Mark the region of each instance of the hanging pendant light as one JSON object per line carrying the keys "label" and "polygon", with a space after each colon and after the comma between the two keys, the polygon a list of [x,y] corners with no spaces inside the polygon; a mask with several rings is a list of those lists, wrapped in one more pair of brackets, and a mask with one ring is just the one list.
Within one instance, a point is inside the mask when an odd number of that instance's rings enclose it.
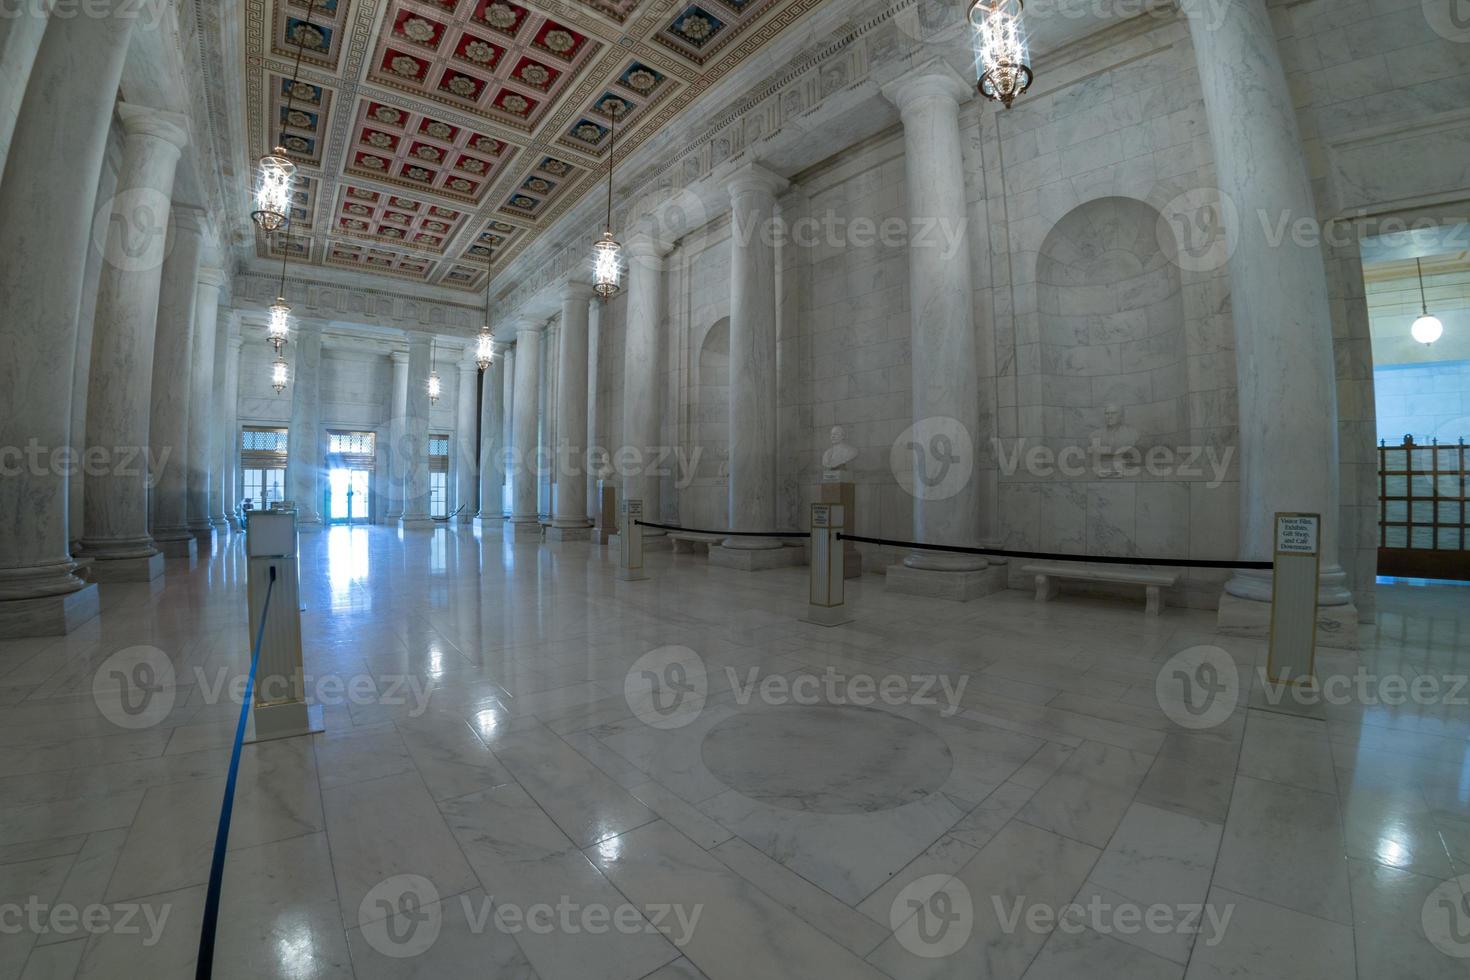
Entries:
{"label": "hanging pendant light", "polygon": [[252,219],[264,232],[273,232],[288,225],[295,177],[297,168],[286,153],[284,129],[294,108],[294,100],[304,49],[304,37],[314,11],[315,0],[309,0],[306,20],[295,36],[297,51],[291,82],[287,89],[287,100],[279,142],[272,151],[261,158],[258,167],[255,209],[251,214]]}
{"label": "hanging pendant light", "polygon": [[605,104],[611,117],[611,140],[609,154],[607,200],[607,219],[604,233],[594,244],[594,292],[605,301],[618,293],[619,289],[621,244],[614,238],[612,227],[612,200],[614,159],[616,144],[616,120],[625,105],[620,98],[615,101],[610,99]]}
{"label": "hanging pendant light", "polygon": [[[491,327],[490,294],[491,281],[492,277],[491,273],[487,268],[487,274],[484,323],[478,335],[476,350],[476,363],[481,371],[488,370],[494,359],[494,340]],[[493,264],[493,244],[490,244],[487,259],[487,264]]]}
{"label": "hanging pendant light", "polygon": [[980,93],[988,99],[1000,102],[1009,110],[1013,101],[1027,90],[1035,78],[1030,66],[1022,21],[1023,0],[974,0],[969,9],[969,18],[973,33]]}
{"label": "hanging pendant light", "polygon": [[284,298],[284,289],[287,259],[291,240],[288,228],[282,248],[282,258],[280,279],[277,299],[269,308],[270,318],[268,324],[268,340],[279,358],[281,349],[289,340],[290,315],[291,309]]}
{"label": "hanging pendant light", "polygon": [[427,389],[431,405],[436,405],[441,395],[441,380],[436,368],[436,348],[431,342],[431,371],[427,381]]}
{"label": "hanging pendant light", "polygon": [[272,387],[277,394],[283,392],[288,382],[288,364],[278,353],[272,368]]}
{"label": "hanging pendant light", "polygon": [[1443,334],[1443,324],[1437,317],[1429,313],[1425,293],[1421,260],[1416,257],[1416,267],[1421,295],[1421,315],[1411,324],[1411,334],[1415,341],[1428,346],[1440,339]]}

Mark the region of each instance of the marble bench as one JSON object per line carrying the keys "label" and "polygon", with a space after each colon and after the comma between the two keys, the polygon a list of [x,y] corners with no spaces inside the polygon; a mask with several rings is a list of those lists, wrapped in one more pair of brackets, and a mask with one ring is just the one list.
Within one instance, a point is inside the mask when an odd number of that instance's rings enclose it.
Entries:
{"label": "marble bench", "polygon": [[723,536],[689,531],[669,531],[668,536],[673,543],[673,551],[695,553],[707,552],[709,546],[719,544],[724,540]]}
{"label": "marble bench", "polygon": [[1023,565],[1022,572],[1035,575],[1036,601],[1048,601],[1056,595],[1056,580],[1063,579],[1094,582],[1140,585],[1145,586],[1146,600],[1146,615],[1158,616],[1162,607],[1161,589],[1177,585],[1178,575],[1174,573],[1141,570],[1119,566],[1093,566],[1053,563]]}

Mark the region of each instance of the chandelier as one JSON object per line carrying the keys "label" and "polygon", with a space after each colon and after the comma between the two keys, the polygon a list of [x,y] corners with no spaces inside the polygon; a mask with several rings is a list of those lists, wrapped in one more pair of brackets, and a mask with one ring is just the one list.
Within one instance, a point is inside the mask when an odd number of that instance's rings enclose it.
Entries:
{"label": "chandelier", "polygon": [[296,167],[287,155],[284,130],[294,109],[294,100],[307,33],[316,0],[309,0],[305,24],[295,32],[297,51],[291,82],[287,89],[287,103],[282,119],[281,138],[272,151],[261,158],[258,167],[258,179],[255,197],[255,209],[251,214],[252,219],[265,233],[273,232],[289,224],[290,209]]}
{"label": "chandelier", "polygon": [[616,141],[616,119],[626,105],[619,97],[605,101],[604,106],[611,117],[611,140],[609,154],[607,198],[607,219],[604,233],[594,244],[594,274],[593,291],[606,302],[619,291],[620,257],[621,244],[614,238],[612,228],[612,203],[614,160]]}
{"label": "chandelier", "polygon": [[280,394],[288,384],[288,364],[278,353],[273,364],[272,375],[272,386],[276,394]]}
{"label": "chandelier", "polygon": [[968,13],[973,33],[980,93],[987,98],[1002,103],[1008,110],[1014,100],[1028,89],[1034,80],[1034,74],[1028,63],[1028,55],[1022,22],[1023,0],[974,0]]}
{"label": "chandelier", "polygon": [[1421,315],[1411,324],[1411,336],[1418,342],[1427,346],[1437,341],[1443,335],[1443,324],[1437,317],[1429,313],[1425,296],[1421,260],[1416,257],[1416,267],[1421,295]]}
{"label": "chandelier", "polygon": [[281,247],[282,256],[280,280],[277,299],[269,308],[270,318],[268,324],[268,340],[278,357],[282,348],[289,340],[290,315],[291,309],[284,298],[284,290],[287,258],[290,250],[290,237],[288,229]]}
{"label": "chandelier", "polygon": [[427,381],[427,390],[431,405],[436,405],[441,395],[441,380],[436,368],[436,349],[431,344],[431,371]]}
{"label": "chandelier", "polygon": [[[488,370],[494,359],[494,340],[491,328],[490,291],[492,275],[487,268],[487,273],[484,324],[478,334],[475,359],[478,367],[481,371]],[[493,264],[493,244],[490,244],[487,259],[487,264]]]}

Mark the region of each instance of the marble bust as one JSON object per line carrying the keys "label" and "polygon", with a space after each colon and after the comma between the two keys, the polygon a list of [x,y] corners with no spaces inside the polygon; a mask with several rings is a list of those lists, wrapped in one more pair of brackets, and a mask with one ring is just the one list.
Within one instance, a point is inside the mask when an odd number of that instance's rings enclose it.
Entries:
{"label": "marble bust", "polygon": [[1139,438],[1138,431],[1125,423],[1123,408],[1116,404],[1108,404],[1103,411],[1104,426],[1092,432],[1089,439],[1091,451],[1096,464],[1098,476],[1105,478],[1119,478],[1123,476],[1122,467],[1129,458],[1136,457]]}
{"label": "marble bust", "polygon": [[845,430],[840,426],[834,426],[830,433],[830,445],[824,452],[822,458],[822,465],[825,471],[845,471],[850,463],[858,456],[858,450],[846,441]]}
{"label": "marble bust", "polygon": [[594,466],[594,475],[600,481],[610,480],[614,476],[614,471],[607,453],[604,451],[597,453],[597,461]]}

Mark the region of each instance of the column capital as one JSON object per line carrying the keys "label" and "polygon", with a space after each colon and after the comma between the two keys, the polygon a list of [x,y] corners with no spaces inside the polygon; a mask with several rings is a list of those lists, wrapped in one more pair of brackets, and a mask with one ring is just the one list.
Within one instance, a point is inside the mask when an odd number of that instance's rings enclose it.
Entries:
{"label": "column capital", "polygon": [[189,205],[183,205],[174,202],[171,206],[170,213],[176,234],[186,233],[200,238],[207,232],[210,222],[208,213],[205,209]]}
{"label": "column capital", "polygon": [[219,289],[223,287],[228,280],[225,271],[219,268],[211,267],[200,267],[197,279],[199,285]]}
{"label": "column capital", "polygon": [[181,114],[169,112],[138,104],[123,102],[117,105],[116,110],[121,121],[124,132],[127,136],[149,136],[170,144],[181,150],[187,147],[190,141],[187,119]]}
{"label": "column capital", "polygon": [[477,349],[473,346],[468,346],[462,351],[461,358],[458,363],[459,370],[462,375],[478,373],[479,367],[476,359]]}
{"label": "column capital", "polygon": [[934,58],[901,77],[882,86],[882,94],[899,109],[901,115],[906,115],[913,109],[924,103],[938,101],[957,107],[975,95],[975,87],[966,80],[946,62]]}
{"label": "column capital", "polygon": [[394,350],[389,355],[391,361],[396,368],[400,366],[406,369],[409,361],[409,353],[405,351]]}
{"label": "column capital", "polygon": [[411,351],[416,347],[429,347],[435,340],[434,336],[428,333],[417,331],[406,331],[409,346]]}
{"label": "column capital", "polygon": [[562,289],[562,301],[591,300],[594,294],[591,284],[586,282],[573,279],[569,279],[564,282]]}
{"label": "column capital", "polygon": [[243,349],[244,337],[237,333],[233,333],[227,339],[229,347],[232,352],[237,354]]}
{"label": "column capital", "polygon": [[774,200],[775,196],[785,191],[791,185],[787,179],[756,162],[751,162],[733,171],[726,179],[728,189],[733,199],[748,194],[762,194]]}
{"label": "column capital", "polygon": [[625,248],[629,256],[643,261],[661,260],[673,251],[673,244],[661,240],[646,232],[637,232],[630,236],[625,244]]}

